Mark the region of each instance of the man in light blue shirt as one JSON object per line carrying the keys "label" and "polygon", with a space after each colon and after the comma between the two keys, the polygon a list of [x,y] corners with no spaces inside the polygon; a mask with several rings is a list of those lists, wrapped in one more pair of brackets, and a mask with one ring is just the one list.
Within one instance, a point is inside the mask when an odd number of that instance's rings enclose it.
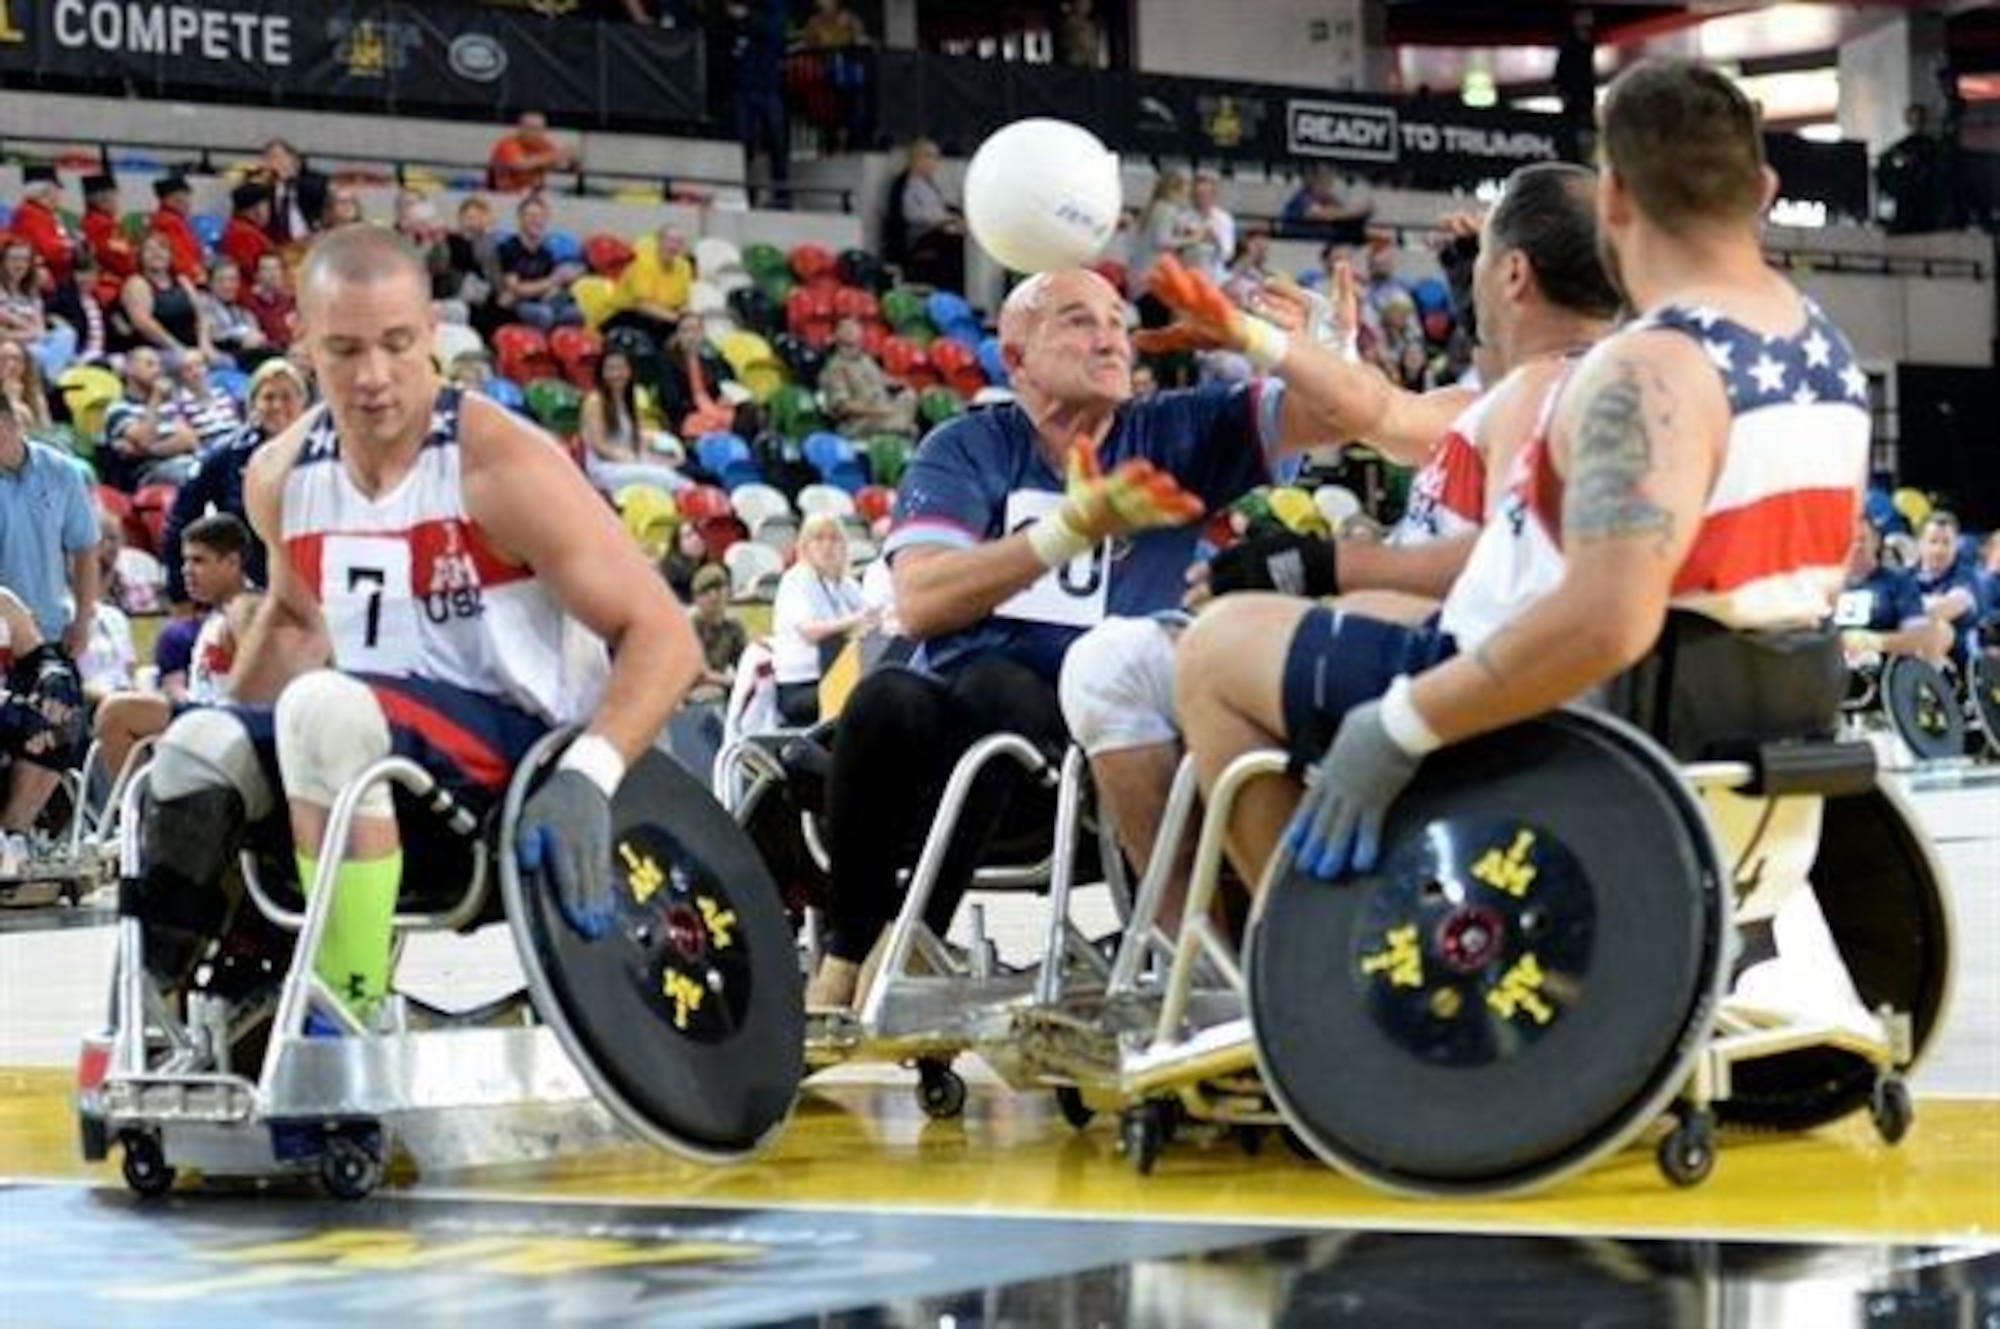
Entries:
{"label": "man in light blue shirt", "polygon": [[99,533],[86,484],[80,471],[56,449],[27,439],[16,416],[0,408],[0,583],[27,604],[45,640],[62,642],[74,657],[87,647],[98,590],[98,571],[94,555]]}

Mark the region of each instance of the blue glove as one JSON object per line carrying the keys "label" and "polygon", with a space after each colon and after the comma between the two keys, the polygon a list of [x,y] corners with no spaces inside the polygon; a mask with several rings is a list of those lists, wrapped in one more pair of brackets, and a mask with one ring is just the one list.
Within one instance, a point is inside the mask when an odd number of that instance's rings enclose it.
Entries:
{"label": "blue glove", "polygon": [[1321,880],[1334,880],[1349,873],[1373,871],[1380,855],[1383,826],[1390,807],[1414,777],[1421,759],[1410,755],[1392,739],[1382,722],[1380,701],[1356,706],[1344,719],[1326,755],[1314,769],[1306,791],[1288,827],[1283,845],[1298,868]]}
{"label": "blue glove", "polygon": [[578,771],[557,769],[525,803],[519,823],[516,846],[517,861],[525,874],[546,876],[554,888],[560,912],[573,931],[588,941],[608,935],[616,919],[611,853],[612,821],[610,801],[595,783]]}

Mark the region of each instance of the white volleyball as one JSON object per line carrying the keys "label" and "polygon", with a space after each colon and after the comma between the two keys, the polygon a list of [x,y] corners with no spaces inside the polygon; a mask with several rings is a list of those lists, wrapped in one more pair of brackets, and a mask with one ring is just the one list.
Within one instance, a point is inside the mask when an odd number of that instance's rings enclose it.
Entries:
{"label": "white volleyball", "polygon": [[996,260],[1015,272],[1033,273],[1084,266],[1100,255],[1116,230],[1123,201],[1118,160],[1091,132],[1069,122],[1035,117],[1010,124],[985,139],[970,161],[965,184],[966,218],[974,239]]}

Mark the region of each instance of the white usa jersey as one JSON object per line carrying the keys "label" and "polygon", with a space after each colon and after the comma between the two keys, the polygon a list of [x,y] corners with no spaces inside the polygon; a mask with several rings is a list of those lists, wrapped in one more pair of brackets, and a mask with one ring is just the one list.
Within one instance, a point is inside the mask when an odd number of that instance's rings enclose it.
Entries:
{"label": "white usa jersey", "polygon": [[322,606],[337,667],[349,672],[424,679],[499,698],[555,724],[580,720],[596,710],[609,670],[603,641],[566,615],[530,569],[500,559],[464,508],[458,390],[444,387],[434,403],[431,426],[410,472],[388,494],[372,499],[356,488],[341,461],[340,442],[330,413],[322,406],[312,420],[284,486],[280,535],[289,567]]}

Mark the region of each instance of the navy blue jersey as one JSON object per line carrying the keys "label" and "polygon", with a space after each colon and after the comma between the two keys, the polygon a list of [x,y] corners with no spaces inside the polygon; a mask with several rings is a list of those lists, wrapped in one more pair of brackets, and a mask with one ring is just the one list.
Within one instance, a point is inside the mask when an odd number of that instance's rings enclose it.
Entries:
{"label": "navy blue jersey", "polygon": [[[915,663],[945,673],[969,656],[997,651],[1054,681],[1065,650],[1092,622],[1108,616],[1144,616],[1179,605],[1199,531],[1199,523],[1110,542],[1053,573],[979,623],[925,642]],[[894,529],[884,548],[889,557],[915,547],[970,548],[1025,526],[1062,495],[1064,480],[1046,461],[1026,412],[1012,405],[956,418],[928,435],[900,486]],[[1165,393],[1121,407],[1098,455],[1106,472],[1132,457],[1151,460],[1215,511],[1268,479],[1266,448],[1275,442],[1282,384],[1270,381]]]}
{"label": "navy blue jersey", "polygon": [[1865,629],[1880,632],[1898,631],[1909,621],[1925,617],[1916,577],[1907,570],[1879,566],[1865,578],[1851,582],[1840,597],[1839,626]]}

